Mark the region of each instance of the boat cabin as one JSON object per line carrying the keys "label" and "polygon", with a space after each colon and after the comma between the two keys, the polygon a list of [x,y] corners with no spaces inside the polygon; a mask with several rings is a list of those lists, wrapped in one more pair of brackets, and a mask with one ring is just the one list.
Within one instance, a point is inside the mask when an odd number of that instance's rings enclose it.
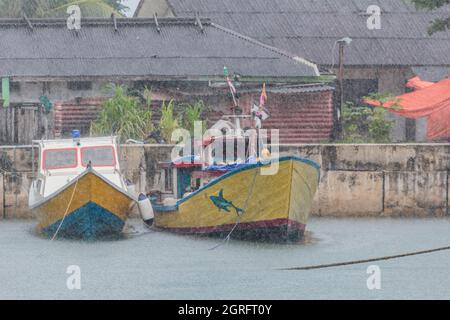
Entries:
{"label": "boat cabin", "polygon": [[[33,174],[37,177],[33,183],[33,189],[35,193],[42,197],[46,197],[53,193],[84,172],[89,167],[100,173],[105,178],[114,184],[121,188],[125,188],[125,183],[120,174],[116,137],[90,138],[80,138],[76,136],[72,139],[50,140],[33,141],[33,145],[39,146],[38,156],[37,169],[33,160]],[[33,147],[33,159],[35,158],[35,151]]]}
{"label": "boat cabin", "polygon": [[230,171],[256,163],[260,153],[259,150],[263,150],[263,144],[260,139],[254,138],[243,134],[225,133],[221,136],[209,137],[200,142],[195,140],[193,143],[201,144],[201,151],[199,156],[190,156],[179,158],[171,162],[159,162],[160,171],[157,178],[156,187],[151,197],[154,206],[156,206],[161,210],[163,206],[175,206],[178,200],[182,199],[202,188],[214,180]]}

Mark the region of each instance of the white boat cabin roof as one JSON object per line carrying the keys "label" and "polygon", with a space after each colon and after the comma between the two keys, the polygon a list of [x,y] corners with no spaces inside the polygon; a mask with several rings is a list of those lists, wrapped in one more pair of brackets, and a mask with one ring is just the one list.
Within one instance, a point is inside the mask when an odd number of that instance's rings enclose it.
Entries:
{"label": "white boat cabin roof", "polygon": [[89,164],[97,170],[105,171],[120,170],[119,165],[117,147],[117,138],[113,136],[109,137],[87,138],[80,138],[53,140],[45,140],[33,141],[33,143],[39,145],[39,162],[38,171],[42,174],[50,171],[55,173],[72,175],[82,173]]}
{"label": "white boat cabin roof", "polygon": [[117,138],[113,136],[109,137],[83,138],[76,137],[72,139],[46,140],[33,141],[33,145],[39,145],[37,177],[37,188],[42,196],[48,196],[64,186],[84,172],[89,165],[104,178],[118,187],[124,189],[127,187],[120,173],[120,168],[116,142]]}
{"label": "white boat cabin roof", "polygon": [[66,139],[44,140],[37,140],[33,141],[33,144],[38,144],[41,150],[48,149],[53,149],[72,148],[76,147],[97,146],[116,146],[117,141],[117,137],[113,136],[108,137],[91,137],[75,139]]}

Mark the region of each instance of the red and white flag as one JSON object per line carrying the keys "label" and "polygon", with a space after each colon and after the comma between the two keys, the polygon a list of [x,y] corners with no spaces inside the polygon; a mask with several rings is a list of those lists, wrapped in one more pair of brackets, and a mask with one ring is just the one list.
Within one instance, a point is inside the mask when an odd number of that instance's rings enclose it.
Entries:
{"label": "red and white flag", "polygon": [[227,82],[233,95],[236,95],[237,92],[236,89],[233,84],[229,77],[227,77]]}
{"label": "red and white flag", "polygon": [[260,98],[260,108],[263,108],[265,105],[267,101],[267,94],[266,89],[266,85],[264,82],[262,92]]}

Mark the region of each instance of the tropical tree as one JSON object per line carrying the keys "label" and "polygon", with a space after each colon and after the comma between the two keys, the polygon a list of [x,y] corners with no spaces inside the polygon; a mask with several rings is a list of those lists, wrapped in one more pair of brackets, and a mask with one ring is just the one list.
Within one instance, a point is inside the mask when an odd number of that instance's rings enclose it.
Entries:
{"label": "tropical tree", "polygon": [[183,127],[190,131],[192,137],[194,135],[195,123],[198,122],[202,122],[202,127],[203,133],[206,129],[206,122],[203,117],[205,112],[207,109],[202,101],[199,101],[193,104],[183,104],[182,119]]}
{"label": "tropical tree", "polygon": [[356,106],[350,102],[344,104],[342,112],[343,142],[350,143],[385,143],[390,142],[390,133],[393,127],[394,122],[386,117],[388,112],[385,107],[387,102],[390,103],[389,108],[400,110],[401,109],[400,100],[389,94],[376,93],[372,93],[362,99],[365,100],[379,101],[380,107]]}
{"label": "tropical tree", "polygon": [[174,104],[173,99],[167,103],[164,100],[161,107],[161,117],[159,125],[160,134],[166,143],[171,143],[172,133],[180,127],[180,120],[175,116],[174,111]]}
{"label": "tropical tree", "polygon": [[[448,5],[450,4],[450,0],[411,0],[415,5],[417,9],[426,9],[431,10],[443,7],[443,6]],[[433,21],[428,30],[428,32],[430,35],[436,32],[441,31],[450,30],[450,16],[446,18],[435,19],[437,20]]]}
{"label": "tropical tree", "polygon": [[387,111],[381,107],[371,107],[355,106],[351,103],[347,102],[343,107],[342,117],[343,127],[343,142],[348,143],[385,143],[390,142],[390,132],[393,126],[393,121],[387,120],[386,115]]}
{"label": "tropical tree", "polygon": [[109,99],[103,104],[101,112],[97,120],[91,123],[91,136],[108,135],[115,135],[119,136],[120,140],[124,142],[129,139],[144,141],[153,130],[152,115],[150,108],[141,106],[136,97],[127,95],[127,87],[112,85],[107,88],[113,92],[113,97]]}
{"label": "tropical tree", "polygon": [[124,0],[0,0],[0,17],[13,18],[20,18],[24,14],[31,18],[48,17],[67,17],[67,8],[72,5],[77,5],[79,6],[84,17],[101,17],[110,16],[112,12],[122,15],[129,9],[122,2]]}

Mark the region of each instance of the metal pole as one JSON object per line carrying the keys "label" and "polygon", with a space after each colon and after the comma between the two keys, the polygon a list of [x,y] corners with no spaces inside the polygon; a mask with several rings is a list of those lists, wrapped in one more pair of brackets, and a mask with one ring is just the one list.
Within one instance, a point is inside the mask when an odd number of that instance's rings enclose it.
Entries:
{"label": "metal pole", "polygon": [[3,219],[6,219],[6,189],[5,176],[5,172],[3,172],[2,176],[2,180],[3,198]]}
{"label": "metal pole", "polygon": [[15,193],[14,198],[14,217],[17,217],[18,196],[18,189],[17,191],[19,181],[17,171],[15,166],[16,162],[16,147],[14,147],[13,156],[13,165],[14,167],[12,169],[14,177],[13,182],[14,180],[15,185],[15,189],[16,189],[14,193]]}
{"label": "metal pole", "polygon": [[339,88],[339,103],[337,113],[337,136],[338,140],[342,140],[342,109],[345,102],[344,99],[344,49],[345,43],[343,42],[339,42],[339,70],[338,74]]}
{"label": "metal pole", "polygon": [[32,159],[32,176],[34,180],[35,177],[35,159],[34,146],[34,142],[32,142],[31,152],[32,154],[31,153]]}

